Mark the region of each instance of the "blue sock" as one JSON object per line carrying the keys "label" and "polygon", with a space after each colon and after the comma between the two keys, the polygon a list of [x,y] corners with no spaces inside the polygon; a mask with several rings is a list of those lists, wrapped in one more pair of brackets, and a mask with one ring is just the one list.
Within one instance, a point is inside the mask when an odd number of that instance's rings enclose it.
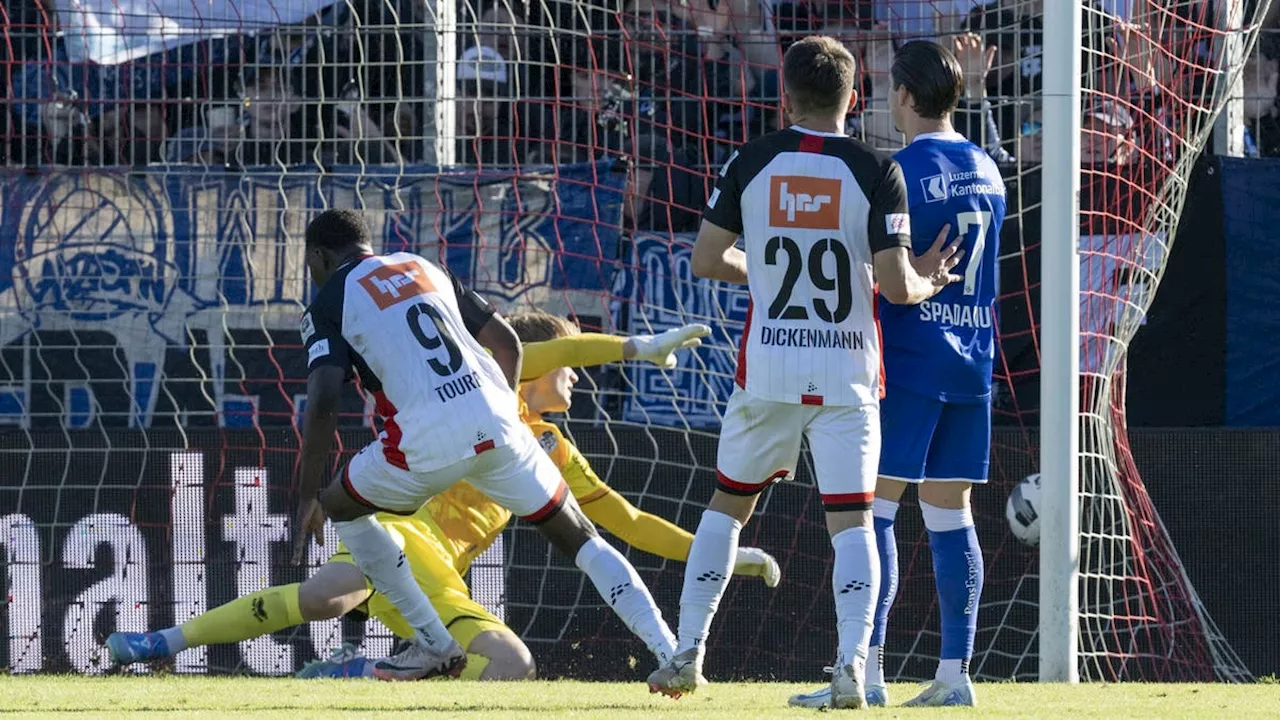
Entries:
{"label": "blue sock", "polygon": [[[983,584],[984,566],[978,539],[968,510],[945,510],[930,507],[925,512],[927,526],[949,525],[952,529],[941,530],[932,528],[928,530],[940,611],[942,644],[940,658],[939,679],[954,681],[968,672],[968,662],[972,655],[977,627],[977,612]],[[930,515],[936,513],[957,514],[957,516],[944,518],[942,523],[929,523]],[[955,523],[946,521],[964,522],[963,526],[955,527]]]}
{"label": "blue sock", "polygon": [[885,684],[883,661],[888,615],[896,596],[898,584],[898,561],[894,525],[899,503],[876,497],[873,507],[874,532],[880,569],[880,583],[874,615],[867,667],[867,685],[874,686]]}
{"label": "blue sock", "polygon": [[898,584],[898,562],[895,532],[895,520],[891,518],[874,517],[874,530],[881,571],[881,583],[876,607],[870,644],[875,647],[883,646],[887,628],[887,619],[896,595]]}

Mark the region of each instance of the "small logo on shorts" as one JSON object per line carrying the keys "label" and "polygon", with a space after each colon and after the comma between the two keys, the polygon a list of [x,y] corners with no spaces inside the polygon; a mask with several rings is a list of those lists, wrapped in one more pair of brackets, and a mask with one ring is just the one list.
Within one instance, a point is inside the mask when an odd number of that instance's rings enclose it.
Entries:
{"label": "small logo on shorts", "polygon": [[263,598],[255,598],[252,603],[252,615],[260,622],[264,622],[268,619],[268,615],[265,609],[265,603]]}

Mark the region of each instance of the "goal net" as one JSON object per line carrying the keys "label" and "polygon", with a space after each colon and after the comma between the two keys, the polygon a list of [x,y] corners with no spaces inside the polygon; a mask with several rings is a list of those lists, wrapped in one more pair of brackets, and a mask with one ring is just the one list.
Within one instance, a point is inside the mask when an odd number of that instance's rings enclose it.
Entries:
{"label": "goal net", "polygon": [[[364,209],[382,251],[415,251],[446,266],[508,311],[538,308],[575,317],[585,329],[635,334],[706,322],[714,336],[673,370],[622,364],[584,371],[564,426],[604,479],[641,508],[692,530],[713,489],[717,429],[731,386],[747,303],[744,290],[692,278],[689,248],[713,177],[737,144],[779,127],[779,57],[791,41],[816,31],[841,37],[861,60],[860,96],[848,130],[887,150],[902,146],[885,107],[887,62],[898,42],[973,32],[997,52],[988,71],[973,57],[961,127],[1002,162],[1011,205],[1001,242],[1000,350],[991,484],[973,494],[988,573],[973,673],[986,680],[1036,677],[1037,555],[1008,534],[1003,507],[1010,488],[1037,469],[1039,228],[1039,178],[1040,134],[1041,2],[1004,2],[974,9],[951,1],[572,0],[522,3],[509,0],[261,0],[203,5],[157,0],[144,16],[97,4],[7,2],[0,37],[0,184],[0,304],[0,584],[0,666],[16,671],[104,672],[106,633],[169,626],[249,591],[305,577],[286,561],[305,384],[297,321],[313,292],[303,259],[303,231],[311,216],[328,206]],[[1190,175],[1267,3],[1116,0],[1085,3],[1081,220],[1081,653],[1084,675],[1093,680],[1240,680],[1250,677],[1199,601],[1133,463],[1124,426],[1125,353],[1159,286]],[[807,457],[794,480],[768,490],[742,540],[775,554],[785,575],[778,589],[744,578],[731,582],[711,638],[710,676],[817,681],[834,651],[829,544]],[[580,573],[518,522],[471,568],[471,592],[529,642],[543,676],[629,679],[642,652]],[[899,679],[928,677],[940,642],[926,536],[909,500],[900,517],[901,588],[887,639],[888,672]],[[382,626],[337,619],[226,647],[185,651],[176,670],[286,674],[348,639],[379,655],[392,645]],[[683,564],[629,550],[669,619],[677,612]],[[349,394],[340,432],[344,453],[363,447],[378,428],[371,404]],[[312,547],[310,569],[333,550]]]}

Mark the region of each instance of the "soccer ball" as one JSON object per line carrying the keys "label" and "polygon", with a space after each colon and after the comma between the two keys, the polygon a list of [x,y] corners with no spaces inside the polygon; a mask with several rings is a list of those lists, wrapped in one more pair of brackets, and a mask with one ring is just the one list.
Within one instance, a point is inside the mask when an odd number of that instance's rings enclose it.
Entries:
{"label": "soccer ball", "polygon": [[1034,473],[1024,478],[1011,492],[1006,503],[1006,517],[1013,535],[1024,544],[1033,548],[1038,547],[1040,536],[1039,506],[1040,500],[1040,473]]}

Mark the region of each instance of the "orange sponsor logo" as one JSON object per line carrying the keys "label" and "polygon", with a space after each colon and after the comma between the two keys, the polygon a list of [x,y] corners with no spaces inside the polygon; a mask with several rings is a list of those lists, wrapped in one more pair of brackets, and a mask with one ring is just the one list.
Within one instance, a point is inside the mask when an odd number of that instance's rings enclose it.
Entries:
{"label": "orange sponsor logo", "polygon": [[770,201],[770,226],[828,230],[837,230],[840,226],[840,206],[842,185],[839,179],[798,176],[775,176],[771,178]]}
{"label": "orange sponsor logo", "polygon": [[436,287],[429,279],[424,268],[413,261],[381,266],[358,281],[379,307],[384,310],[404,300],[416,297],[422,294],[436,291]]}

